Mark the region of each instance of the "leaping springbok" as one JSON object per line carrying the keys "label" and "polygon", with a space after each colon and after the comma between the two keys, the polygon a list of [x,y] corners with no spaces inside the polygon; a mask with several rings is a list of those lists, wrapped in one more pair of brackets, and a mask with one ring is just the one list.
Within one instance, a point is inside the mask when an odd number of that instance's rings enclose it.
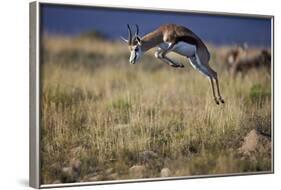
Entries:
{"label": "leaping springbok", "polygon": [[[165,63],[173,67],[184,67],[184,65],[176,62],[165,55],[172,51],[188,58],[193,68],[197,70],[204,75],[210,80],[211,85],[214,99],[217,104],[219,104],[219,101],[224,104],[224,101],[220,94],[219,84],[218,79],[217,73],[209,66],[210,55],[207,48],[200,38],[196,35],[190,30],[185,27],[172,24],[167,24],[161,26],[155,30],[149,33],[142,37],[139,36],[139,28],[136,24],[136,32],[134,36],[132,36],[131,26],[127,25],[128,31],[128,40],[122,37],[122,38],[128,45],[130,52],[130,56],[129,60],[130,64],[135,64],[145,52],[152,48],[159,46],[155,53],[155,57],[159,59]],[[216,96],[213,79],[215,80],[218,94],[218,99]]]}

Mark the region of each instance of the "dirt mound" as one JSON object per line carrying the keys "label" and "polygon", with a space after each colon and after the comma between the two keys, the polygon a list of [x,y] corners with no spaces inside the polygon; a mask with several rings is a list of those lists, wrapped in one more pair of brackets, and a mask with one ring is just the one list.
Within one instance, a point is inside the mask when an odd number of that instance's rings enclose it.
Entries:
{"label": "dirt mound", "polygon": [[240,153],[244,154],[245,155],[249,155],[253,153],[260,152],[266,152],[264,151],[270,152],[271,146],[271,139],[259,133],[257,130],[253,129],[247,134],[240,148],[238,149]]}
{"label": "dirt mound", "polygon": [[147,169],[146,170],[145,166],[141,165],[136,165],[132,166],[129,170],[130,176],[134,178],[142,178],[146,177]]}
{"label": "dirt mound", "polygon": [[160,173],[160,176],[163,177],[170,177],[171,175],[171,170],[168,168],[163,168]]}

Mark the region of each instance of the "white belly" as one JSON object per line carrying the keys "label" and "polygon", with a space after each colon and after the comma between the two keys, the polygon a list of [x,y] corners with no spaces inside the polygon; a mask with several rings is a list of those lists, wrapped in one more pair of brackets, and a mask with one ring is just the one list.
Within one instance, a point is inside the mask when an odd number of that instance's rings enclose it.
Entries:
{"label": "white belly", "polygon": [[[170,50],[184,56],[190,57],[194,55],[196,51],[196,47],[197,46],[193,45],[183,42],[179,42],[172,48],[174,49]],[[167,43],[162,43],[158,46],[162,49],[167,49],[169,44]]]}

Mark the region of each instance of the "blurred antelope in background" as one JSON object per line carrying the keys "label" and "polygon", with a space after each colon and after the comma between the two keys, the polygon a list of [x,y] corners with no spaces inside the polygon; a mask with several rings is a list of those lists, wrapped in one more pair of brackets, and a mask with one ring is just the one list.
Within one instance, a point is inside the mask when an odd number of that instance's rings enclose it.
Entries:
{"label": "blurred antelope in background", "polygon": [[[196,35],[190,30],[184,27],[173,24],[167,24],[161,26],[155,30],[147,34],[143,37],[139,36],[139,28],[136,24],[136,33],[132,36],[131,26],[127,25],[128,33],[128,39],[122,38],[128,45],[130,52],[130,56],[129,60],[130,64],[135,64],[145,52],[154,47],[158,47],[157,51],[154,54],[156,58],[173,67],[177,67],[181,68],[185,65],[176,62],[166,55],[170,52],[174,52],[182,56],[186,57],[194,68],[207,77],[210,81],[215,102],[219,105],[219,101],[224,104],[223,98],[221,97],[217,73],[209,66],[210,54],[206,46],[197,35]],[[214,81],[215,81],[217,92],[218,98],[215,92]]]}
{"label": "blurred antelope in background", "polygon": [[244,74],[251,69],[256,69],[264,67],[268,69],[269,73],[270,72],[271,66],[271,54],[268,50],[264,49],[252,49],[248,48],[247,44],[243,44],[232,50],[228,52],[227,56],[226,57],[226,62],[231,73],[234,77],[236,76],[239,71],[243,74]]}

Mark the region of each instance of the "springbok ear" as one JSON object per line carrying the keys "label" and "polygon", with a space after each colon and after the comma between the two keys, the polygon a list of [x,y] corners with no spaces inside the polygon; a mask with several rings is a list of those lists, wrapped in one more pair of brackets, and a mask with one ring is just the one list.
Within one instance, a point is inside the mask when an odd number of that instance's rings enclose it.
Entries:
{"label": "springbok ear", "polygon": [[136,40],[140,46],[142,43],[141,38],[138,36],[136,36]]}

